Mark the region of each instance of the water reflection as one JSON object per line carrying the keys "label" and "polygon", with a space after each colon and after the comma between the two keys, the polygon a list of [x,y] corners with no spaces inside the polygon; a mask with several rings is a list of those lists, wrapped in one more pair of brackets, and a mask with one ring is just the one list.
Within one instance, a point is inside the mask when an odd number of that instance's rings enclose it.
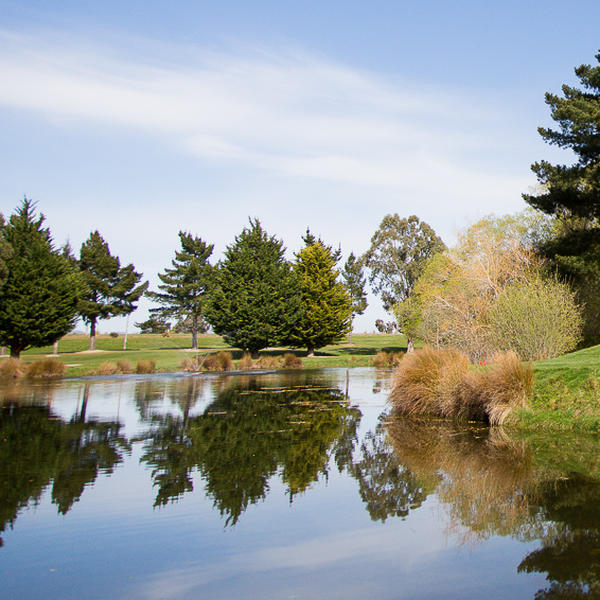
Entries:
{"label": "water reflection", "polygon": [[198,470],[204,479],[206,491],[228,525],[234,525],[248,506],[264,499],[269,488],[269,481],[277,472],[285,485],[291,501],[295,495],[304,491],[321,476],[327,476],[330,457],[342,471],[351,461],[361,411],[350,406],[339,388],[310,384],[289,387],[285,385],[265,386],[261,377],[247,377],[216,381],[217,395],[201,415],[190,417],[189,413],[203,391],[203,386],[196,378],[173,381],[167,391],[169,399],[180,408],[180,415],[153,416],[153,426],[143,437],[145,443],[142,461],[150,467],[157,493],[154,505],[163,505],[193,490],[192,471]]}

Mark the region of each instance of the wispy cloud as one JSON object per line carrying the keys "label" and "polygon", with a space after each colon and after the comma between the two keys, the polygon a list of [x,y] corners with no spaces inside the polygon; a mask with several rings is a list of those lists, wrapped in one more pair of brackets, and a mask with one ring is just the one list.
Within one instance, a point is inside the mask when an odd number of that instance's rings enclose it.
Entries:
{"label": "wispy cloud", "polygon": [[189,153],[202,160],[244,165],[285,175],[432,193],[469,188],[490,190],[499,196],[526,184],[511,177],[488,172],[478,164],[477,158],[492,151],[489,130],[499,117],[490,110],[473,111],[471,100],[446,90],[421,91],[317,57],[300,53],[239,52],[224,54],[198,50],[181,54],[186,59],[157,61],[127,50],[120,58],[115,52],[70,41],[19,36],[6,33],[0,35],[0,79],[0,105],[40,113],[49,119],[132,128],[153,135],[170,146]]}

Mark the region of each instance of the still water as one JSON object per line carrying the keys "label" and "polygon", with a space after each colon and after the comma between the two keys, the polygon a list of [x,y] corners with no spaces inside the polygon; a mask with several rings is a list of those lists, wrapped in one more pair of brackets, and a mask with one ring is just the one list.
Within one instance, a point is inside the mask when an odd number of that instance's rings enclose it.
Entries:
{"label": "still water", "polygon": [[598,438],[578,436],[519,435],[505,430],[390,417],[386,401],[389,376],[369,368],[239,376],[165,376],[67,381],[52,386],[0,387],[0,598],[195,598],[273,598],[516,599],[598,598],[600,594],[600,459]]}

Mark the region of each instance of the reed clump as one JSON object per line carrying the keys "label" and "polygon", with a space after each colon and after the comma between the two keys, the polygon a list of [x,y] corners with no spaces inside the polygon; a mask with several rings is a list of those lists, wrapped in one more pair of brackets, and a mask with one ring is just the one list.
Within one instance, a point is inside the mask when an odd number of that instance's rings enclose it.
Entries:
{"label": "reed clump", "polygon": [[465,354],[453,348],[437,348],[427,347],[406,356],[398,366],[389,399],[396,412],[408,415],[431,415],[450,418],[485,421],[492,425],[502,424],[513,409],[525,406],[533,390],[533,370],[530,364],[522,364],[513,352],[502,353],[495,356],[489,369],[478,371],[470,370],[470,362]]}
{"label": "reed clump", "polygon": [[302,359],[294,354],[292,353],[285,353],[283,357],[283,361],[282,366],[286,369],[299,369],[303,367]]}
{"label": "reed clump", "polygon": [[238,370],[252,370],[254,367],[254,361],[252,358],[250,353],[246,352],[238,362]]}
{"label": "reed clump", "polygon": [[377,368],[392,368],[398,365],[404,354],[403,352],[388,352],[383,350],[377,352],[377,354],[373,357],[372,362],[373,366]]}
{"label": "reed clump", "polygon": [[28,378],[58,378],[64,376],[66,369],[65,363],[57,359],[49,358],[44,359],[29,363],[27,366],[25,374]]}
{"label": "reed clump", "polygon": [[155,372],[156,364],[154,360],[139,360],[137,363],[135,372],[138,374],[150,374]]}
{"label": "reed clump", "polygon": [[127,360],[123,359],[117,361],[117,369],[119,373],[125,374],[129,374],[133,372],[133,370],[131,362]]}
{"label": "reed clump", "polygon": [[95,370],[95,374],[99,376],[104,376],[113,375],[118,372],[118,368],[116,364],[112,362],[107,361],[100,364]]}
{"label": "reed clump", "polygon": [[276,356],[266,355],[262,355],[257,359],[256,364],[256,368],[260,369],[267,370],[277,369],[281,367],[282,363],[281,359]]}
{"label": "reed clump", "polygon": [[201,366],[202,369],[208,371],[229,371],[233,369],[233,359],[230,352],[221,351],[215,354],[209,354],[204,360]]}
{"label": "reed clump", "polygon": [[26,370],[26,366],[23,362],[18,359],[14,358],[9,358],[7,359],[3,359],[0,363],[0,378],[5,379],[16,379],[21,377],[25,374]]}
{"label": "reed clump", "polygon": [[185,372],[190,372],[197,373],[202,369],[205,358],[200,356],[201,355],[197,355],[191,358],[185,358],[180,364],[180,369]]}

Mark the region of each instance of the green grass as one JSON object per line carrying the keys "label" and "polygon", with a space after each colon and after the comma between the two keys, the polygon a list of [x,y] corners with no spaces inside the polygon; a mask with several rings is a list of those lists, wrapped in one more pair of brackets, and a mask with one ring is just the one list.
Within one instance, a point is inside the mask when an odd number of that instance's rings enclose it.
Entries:
{"label": "green grass", "polygon": [[[123,336],[97,335],[96,340],[96,349],[103,352],[91,353],[84,353],[89,347],[89,336],[82,334],[67,335],[59,342],[57,358],[68,365],[67,377],[76,377],[92,374],[102,362],[115,362],[121,359],[129,360],[134,368],[138,360],[155,360],[157,372],[178,372],[184,358],[193,356],[193,352],[185,352],[191,348],[191,335],[172,335],[168,337],[148,334],[129,334],[127,342],[127,350],[123,352]],[[261,354],[282,354],[290,352],[303,357],[303,368],[349,367],[371,366],[373,358],[379,350],[391,351],[404,351],[406,347],[406,339],[404,335],[368,334],[354,334],[352,346],[344,342],[319,349],[314,357],[306,358],[304,350],[282,348],[263,350]],[[241,349],[231,348],[219,336],[207,334],[198,337],[198,353],[202,354],[224,350],[230,351],[235,360],[239,360],[243,353]],[[20,356],[26,363],[52,353],[52,346],[27,350]]]}

